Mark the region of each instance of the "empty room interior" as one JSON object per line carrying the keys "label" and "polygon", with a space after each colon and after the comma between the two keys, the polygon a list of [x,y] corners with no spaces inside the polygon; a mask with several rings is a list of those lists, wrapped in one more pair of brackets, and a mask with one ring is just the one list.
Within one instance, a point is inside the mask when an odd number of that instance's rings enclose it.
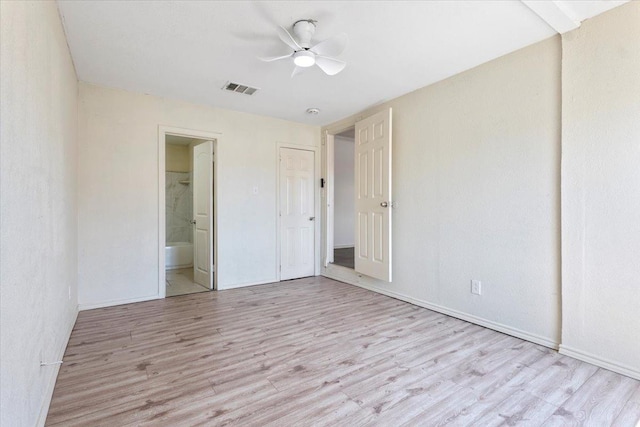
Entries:
{"label": "empty room interior", "polygon": [[60,426],[599,426],[636,427],[640,421],[640,0],[371,1],[0,1],[0,284],[0,426]]}

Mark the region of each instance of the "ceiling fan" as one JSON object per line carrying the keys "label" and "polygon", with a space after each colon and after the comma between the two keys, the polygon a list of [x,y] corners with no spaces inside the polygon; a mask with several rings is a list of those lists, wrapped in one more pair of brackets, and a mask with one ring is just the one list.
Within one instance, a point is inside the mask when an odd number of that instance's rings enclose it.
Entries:
{"label": "ceiling fan", "polygon": [[310,19],[296,21],[293,25],[293,31],[295,38],[282,26],[278,27],[277,32],[280,39],[288,46],[293,49],[292,53],[282,56],[263,58],[258,58],[266,62],[269,62],[292,58],[295,65],[291,77],[295,76],[307,68],[316,65],[326,74],[331,76],[337,74],[345,68],[346,63],[333,57],[342,53],[347,44],[347,36],[344,32],[311,46],[311,40],[315,31],[317,21]]}

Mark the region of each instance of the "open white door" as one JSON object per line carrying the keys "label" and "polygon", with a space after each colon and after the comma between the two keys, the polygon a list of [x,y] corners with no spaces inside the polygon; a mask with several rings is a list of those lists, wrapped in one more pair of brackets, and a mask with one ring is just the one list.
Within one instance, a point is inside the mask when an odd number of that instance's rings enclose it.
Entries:
{"label": "open white door", "polygon": [[314,184],[315,170],[314,152],[300,149],[280,148],[280,219],[281,223],[280,232],[280,279],[285,280],[309,276],[313,276],[315,272],[315,203]]}
{"label": "open white door", "polygon": [[392,278],[392,269],[391,258],[392,254],[391,241],[392,200],[391,171],[392,164],[391,149],[391,136],[392,114],[390,108],[356,123],[355,138],[355,168],[356,190],[355,271],[371,277],[390,282]]}
{"label": "open white door", "polygon": [[212,209],[213,205],[213,141],[206,141],[193,147],[193,206],[195,227],[194,234],[194,281],[199,284],[213,290],[213,275],[212,271],[213,263],[212,239],[213,221]]}

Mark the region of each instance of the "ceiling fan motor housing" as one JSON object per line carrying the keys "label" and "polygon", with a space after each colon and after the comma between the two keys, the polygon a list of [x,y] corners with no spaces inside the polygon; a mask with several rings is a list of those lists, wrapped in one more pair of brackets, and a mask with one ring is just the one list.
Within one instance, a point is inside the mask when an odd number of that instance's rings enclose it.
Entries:
{"label": "ceiling fan motor housing", "polygon": [[316,28],[315,21],[310,19],[300,20],[294,23],[293,27],[293,31],[297,39],[300,46],[308,50],[311,46],[311,40],[314,34]]}

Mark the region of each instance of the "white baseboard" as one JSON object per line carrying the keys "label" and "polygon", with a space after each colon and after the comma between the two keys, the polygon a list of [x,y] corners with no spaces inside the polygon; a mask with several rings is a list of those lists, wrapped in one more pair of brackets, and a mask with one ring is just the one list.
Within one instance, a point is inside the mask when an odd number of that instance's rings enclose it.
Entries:
{"label": "white baseboard", "polygon": [[[158,295],[149,296],[136,298],[108,301],[99,303],[79,304],[78,308],[81,311],[127,304],[161,299]],[[226,285],[223,287],[216,288],[216,290],[224,290],[240,288],[271,283],[278,282],[278,279],[269,279],[269,280],[236,284]]]}
{"label": "white baseboard", "polygon": [[223,287],[219,287],[215,289],[217,290],[225,290],[234,289],[253,286],[278,282],[279,280],[274,278],[269,280],[254,282],[243,283],[226,285]]}
{"label": "white baseboard", "polygon": [[[53,365],[51,366],[43,367],[40,369],[49,369],[53,370],[53,375],[52,375],[45,391],[45,397],[41,407],[36,426],[40,427],[44,426],[46,421],[55,386],[60,368],[60,365]],[[77,319],[78,312],[77,309],[70,322],[66,325],[66,332],[62,341],[59,345],[56,355],[55,360],[63,360],[64,354]]]}
{"label": "white baseboard", "polygon": [[165,266],[165,271],[177,270],[178,269],[192,268],[194,265],[192,262],[191,264],[187,264],[171,266]]}
{"label": "white baseboard", "polygon": [[350,248],[354,248],[354,244],[348,244],[346,245],[334,245],[334,249],[341,249]]}
{"label": "white baseboard", "polygon": [[559,343],[545,337],[531,333],[496,322],[473,315],[415,298],[411,297],[395,292],[379,288],[373,285],[360,283],[349,277],[349,273],[346,270],[343,275],[338,272],[325,269],[322,276],[324,276],[385,295],[425,308],[494,330],[550,348],[557,350],[559,347]]}
{"label": "white baseboard", "polygon": [[152,300],[159,299],[159,295],[150,296],[134,298],[129,299],[108,301],[99,303],[80,304],[78,306],[79,311],[108,307],[139,302],[149,301]]}
{"label": "white baseboard", "polygon": [[559,352],[564,355],[589,363],[603,368],[635,379],[640,380],[640,370],[606,359],[596,355],[561,344],[560,347]]}

